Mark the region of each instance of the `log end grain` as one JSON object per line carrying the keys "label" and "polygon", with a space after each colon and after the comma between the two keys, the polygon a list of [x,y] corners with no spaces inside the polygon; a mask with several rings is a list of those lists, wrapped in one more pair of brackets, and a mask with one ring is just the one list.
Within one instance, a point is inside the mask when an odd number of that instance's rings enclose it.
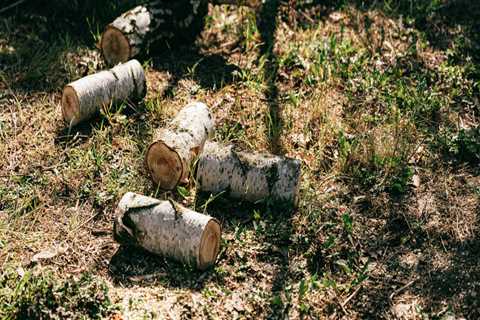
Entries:
{"label": "log end grain", "polygon": [[118,29],[112,26],[108,26],[102,35],[100,47],[107,64],[114,65],[119,63],[128,61],[130,57],[131,53],[131,48],[127,37]]}
{"label": "log end grain", "polygon": [[219,247],[221,235],[221,228],[217,220],[211,219],[206,225],[201,239],[198,266],[199,269],[205,269],[214,264],[219,251]]}
{"label": "log end grain", "polygon": [[183,165],[178,153],[173,150],[161,141],[153,142],[148,149],[145,159],[147,168],[151,175],[152,179],[161,189],[168,190],[172,190],[180,181],[183,171]]}
{"label": "log end grain", "polygon": [[62,99],[61,104],[62,102],[62,112],[63,118],[68,125],[73,126],[77,124],[80,120],[80,106],[78,97],[75,91],[72,87],[67,85],[63,90]]}

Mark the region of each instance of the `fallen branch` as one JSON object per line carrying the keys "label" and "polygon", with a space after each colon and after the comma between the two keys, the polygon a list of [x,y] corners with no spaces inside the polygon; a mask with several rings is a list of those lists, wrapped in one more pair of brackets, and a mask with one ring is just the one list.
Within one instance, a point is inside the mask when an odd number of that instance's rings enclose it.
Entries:
{"label": "fallen branch", "polygon": [[150,144],[146,154],[145,160],[146,166],[150,173],[153,180],[161,189],[170,190],[174,188],[180,183],[187,183],[191,166],[201,151],[209,135],[213,132],[214,126],[214,122],[207,106],[202,103],[197,102],[188,105],[182,109],[166,128],[162,128],[157,131],[155,135],[154,142]]}
{"label": "fallen branch", "polygon": [[393,300],[394,296],[395,296],[412,285],[417,279],[414,279],[410,281],[403,286],[391,293],[389,297],[390,300]]}
{"label": "fallen branch", "polygon": [[209,216],[198,213],[183,207],[172,201],[163,201],[129,192],[122,197],[117,208],[114,229],[114,239],[122,244],[139,246],[153,253],[165,256],[169,256],[182,262],[195,264],[200,269],[204,269],[213,264],[218,254],[221,235],[221,228],[217,220]]}
{"label": "fallen branch", "polygon": [[27,0],[19,0],[5,7],[0,9],[0,14],[1,14],[15,7],[20,5],[26,1]]}
{"label": "fallen branch", "polygon": [[298,200],[299,184],[301,169],[300,161],[289,158],[256,153],[254,154],[236,151],[233,146],[226,146],[212,142],[207,142],[202,153],[199,158],[196,177],[198,190],[215,193],[226,191],[232,197],[254,202],[265,199],[269,199],[297,204]]}
{"label": "fallen branch", "polygon": [[69,126],[73,126],[89,118],[100,110],[101,107],[107,106],[113,103],[118,103],[127,100],[140,100],[146,95],[146,82],[143,68],[137,60],[132,60],[124,64],[119,65],[107,71],[103,71],[80,79],[69,84],[64,88],[62,98],[62,113],[64,119]]}

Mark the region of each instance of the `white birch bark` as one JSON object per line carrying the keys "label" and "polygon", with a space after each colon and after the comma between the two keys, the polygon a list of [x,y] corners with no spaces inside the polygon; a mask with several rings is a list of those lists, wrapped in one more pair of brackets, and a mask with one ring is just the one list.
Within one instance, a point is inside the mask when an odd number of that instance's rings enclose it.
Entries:
{"label": "white birch bark", "polygon": [[215,263],[219,249],[221,234],[221,227],[217,220],[209,216],[185,208],[172,201],[163,201],[130,192],[127,192],[118,204],[114,226],[114,238],[122,244],[139,246],[153,253],[170,257],[185,263],[194,264],[200,269],[204,269]]}
{"label": "white birch bark", "polygon": [[168,190],[175,188],[180,183],[187,183],[191,166],[201,152],[207,139],[212,133],[214,129],[214,121],[207,106],[199,101],[188,105],[182,109],[166,128],[162,128],[157,131],[154,136],[154,141],[147,150],[145,160],[146,166],[153,180],[161,189]]}
{"label": "white birch bark", "polygon": [[109,70],[90,75],[75,81],[64,87],[62,98],[62,111],[63,117],[68,125],[73,126],[97,113],[102,107],[128,100],[140,100],[144,98],[146,93],[146,81],[143,68],[137,60],[132,60],[124,64],[119,65]]}
{"label": "white birch bark", "polygon": [[226,192],[231,197],[254,202],[269,199],[291,203],[297,206],[301,171],[301,164],[299,160],[266,154],[240,152],[236,151],[232,145],[226,146],[213,142],[206,142],[202,153],[199,157],[196,177],[198,190],[215,193]]}
{"label": "white birch bark", "polygon": [[114,64],[126,61],[136,56],[143,51],[148,49],[160,40],[166,40],[174,38],[183,38],[181,39],[193,38],[200,32],[203,26],[203,19],[207,12],[208,8],[206,0],[182,0],[178,1],[160,0],[147,2],[147,4],[138,6],[126,12],[109,24],[102,35],[100,46],[104,57],[108,64]]}

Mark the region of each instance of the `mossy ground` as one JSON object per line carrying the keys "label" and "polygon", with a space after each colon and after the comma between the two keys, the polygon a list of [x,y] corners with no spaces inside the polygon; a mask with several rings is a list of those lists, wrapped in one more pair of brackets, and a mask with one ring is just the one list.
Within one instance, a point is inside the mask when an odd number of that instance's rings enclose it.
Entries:
{"label": "mossy ground", "polygon": [[[479,117],[480,5],[473,1],[366,1],[270,1],[257,13],[248,8],[210,7],[205,29],[195,45],[173,48],[141,60],[147,71],[149,93],[144,103],[106,110],[95,119],[72,130],[65,129],[59,107],[62,87],[68,82],[105,67],[95,46],[104,25],[126,8],[98,6],[93,0],[79,6],[65,19],[61,6],[21,6],[0,16],[0,261],[4,274],[21,266],[27,273],[38,268],[61,283],[70,277],[93,273],[108,285],[110,297],[126,318],[286,318],[368,318],[441,319],[449,316],[479,318],[480,266],[479,255],[480,183],[479,172],[480,152]],[[206,101],[216,117],[216,140],[237,144],[241,148],[287,155],[303,161],[300,206],[294,211],[268,204],[256,205],[234,202],[224,197],[195,196],[194,184],[166,194],[158,191],[148,177],[142,158],[156,128],[165,125],[179,109],[192,100]],[[209,213],[221,221],[224,235],[216,267],[204,272],[134,249],[121,248],[112,240],[113,211],[121,196],[128,190],[165,199],[171,197],[198,211]],[[33,267],[32,256],[46,249],[57,253]],[[3,290],[1,302],[11,294]]]}

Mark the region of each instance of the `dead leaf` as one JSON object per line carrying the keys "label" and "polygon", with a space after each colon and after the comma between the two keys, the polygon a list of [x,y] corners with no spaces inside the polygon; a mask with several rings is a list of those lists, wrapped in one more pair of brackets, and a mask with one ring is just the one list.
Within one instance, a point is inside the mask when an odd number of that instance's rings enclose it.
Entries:
{"label": "dead leaf", "polygon": [[417,175],[413,175],[412,179],[412,183],[415,188],[417,188],[420,186],[421,180],[420,182],[420,177]]}
{"label": "dead leaf", "polygon": [[61,247],[57,248],[50,249],[44,250],[43,250],[36,254],[31,258],[31,262],[36,263],[37,263],[42,260],[47,260],[52,258],[58,255],[62,254],[66,252],[66,249]]}

